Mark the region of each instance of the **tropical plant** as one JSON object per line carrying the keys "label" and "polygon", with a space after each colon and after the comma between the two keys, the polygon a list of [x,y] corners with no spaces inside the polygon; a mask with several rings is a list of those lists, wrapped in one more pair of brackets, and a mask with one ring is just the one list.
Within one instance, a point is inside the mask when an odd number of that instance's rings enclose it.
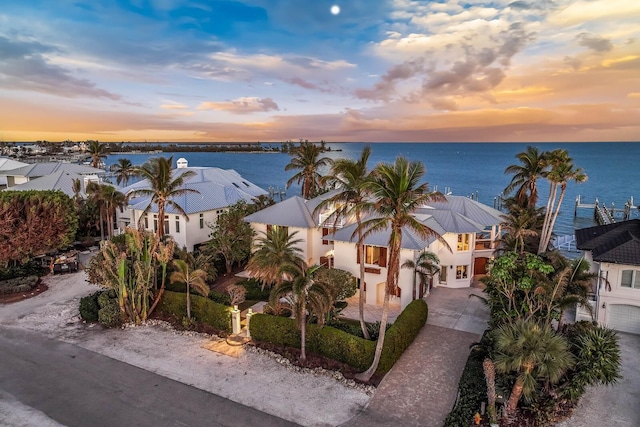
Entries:
{"label": "tropical plant", "polygon": [[108,149],[107,145],[96,140],[88,140],[87,150],[90,155],[92,159],[91,166],[95,168],[99,168],[101,164],[101,159],[107,159]]}
{"label": "tropical plant", "polygon": [[577,363],[564,377],[562,382],[558,387],[558,391],[561,396],[575,402],[583,395],[589,386],[604,385],[614,385],[622,378],[620,374],[621,360],[621,351],[619,346],[617,333],[613,330],[588,323],[584,326],[579,323],[571,326],[568,336],[571,352],[575,355]]}
{"label": "tropical plant", "polygon": [[172,158],[159,157],[153,158],[141,166],[135,168],[136,174],[147,180],[148,188],[135,189],[130,194],[131,197],[142,196],[150,196],[150,201],[140,217],[140,221],[156,205],[158,212],[158,224],[156,234],[158,238],[162,241],[164,240],[165,232],[164,226],[165,210],[167,206],[174,209],[188,220],[188,215],[184,210],[173,198],[184,195],[188,193],[193,193],[200,194],[197,190],[185,187],[186,181],[191,177],[195,175],[194,171],[188,170],[174,171]]}
{"label": "tropical plant", "polygon": [[113,235],[114,225],[114,221],[116,213],[116,209],[125,205],[127,201],[127,197],[122,193],[117,191],[115,187],[109,184],[101,184],[94,182],[90,182],[87,186],[87,192],[91,200],[98,206],[100,213],[100,222],[101,238],[103,241],[105,237],[104,228],[105,221],[107,230],[106,237],[110,239]]}
{"label": "tropical plant", "polygon": [[546,165],[545,160],[546,156],[545,152],[540,153],[537,147],[528,146],[525,152],[522,152],[516,155],[521,164],[511,165],[505,169],[505,174],[512,174],[514,175],[510,183],[503,191],[507,195],[517,188],[515,198],[521,206],[535,207],[538,199],[537,179],[545,176],[545,169]]}
{"label": "tropical plant", "polygon": [[206,297],[208,294],[210,289],[206,283],[206,279],[207,275],[206,271],[201,269],[191,270],[188,264],[185,261],[177,259],[173,263],[177,270],[171,273],[170,278],[171,283],[182,283],[186,285],[187,316],[187,320],[191,320],[191,304],[190,289],[192,288],[201,295]]}
{"label": "tropical plant", "polygon": [[313,197],[318,194],[321,188],[321,176],[319,171],[322,167],[331,166],[332,160],[327,157],[320,157],[323,152],[320,146],[314,144],[307,141],[302,143],[289,153],[292,157],[290,163],[285,166],[285,171],[295,170],[299,171],[287,181],[287,188],[294,182],[298,184],[302,183],[302,187],[301,194],[303,198],[308,199]]}
{"label": "tropical plant", "polygon": [[406,260],[401,267],[406,268],[413,269],[412,301],[416,299],[416,284],[417,286],[416,275],[420,280],[420,288],[419,297],[422,298],[425,293],[425,287],[426,289],[426,295],[429,295],[430,289],[429,284],[429,280],[437,274],[439,273],[439,258],[433,253],[429,251],[423,250],[418,256],[416,260]]}
{"label": "tropical plant", "polygon": [[390,295],[397,291],[400,266],[400,253],[404,228],[410,229],[418,235],[425,239],[435,237],[448,247],[445,241],[433,230],[415,218],[412,214],[420,207],[432,201],[445,201],[446,199],[439,193],[430,192],[428,185],[419,183],[426,170],[423,164],[419,162],[410,162],[402,157],[398,157],[394,164],[381,163],[376,166],[373,172],[373,179],[364,184],[366,189],[371,195],[373,201],[365,206],[372,214],[371,218],[364,220],[359,228],[363,230],[363,239],[375,232],[388,232],[389,261],[387,265],[387,272],[380,332],[372,365],[365,372],[358,374],[357,378],[363,381],[368,381],[378,368],[383,345],[388,317]]}
{"label": "tropical plant", "polygon": [[506,249],[524,253],[530,246],[530,242],[539,236],[537,224],[538,222],[538,212],[535,208],[523,207],[516,205],[512,205],[509,209],[508,214],[502,216],[503,221],[500,225],[505,234],[500,239]]}
{"label": "tropical plant", "polygon": [[[576,168],[573,163],[566,150],[557,149],[548,154],[547,161],[551,168],[546,176],[550,183],[550,190],[546,208],[542,231],[538,250],[538,254],[544,253],[548,250],[554,227],[557,218],[565,195],[568,182],[573,181],[580,183],[587,181],[587,175],[583,172],[581,168]],[[559,196],[557,195],[558,187],[560,187],[560,192]]]}
{"label": "tropical plant", "polygon": [[550,327],[540,325],[531,320],[519,320],[514,323],[502,325],[494,331],[495,354],[494,359],[496,372],[503,374],[515,373],[517,375],[508,400],[504,407],[503,417],[507,418],[515,413],[519,400],[523,395],[526,401],[531,401],[539,381],[547,381],[551,384],[555,384],[560,380],[567,370],[573,367],[575,360],[570,351],[567,340],[553,331]]}
{"label": "tropical plant", "polygon": [[244,201],[239,201],[228,209],[227,211],[219,215],[216,223],[208,226],[212,229],[210,236],[211,240],[207,243],[207,251],[212,254],[221,256],[225,261],[226,274],[232,274],[233,263],[239,263],[245,261],[249,256],[251,252],[251,244],[255,233],[251,225],[243,219],[254,210],[253,206],[248,204]]}
{"label": "tropical plant", "polygon": [[[160,243],[153,234],[131,228],[127,228],[124,235],[125,243],[121,246],[113,240],[106,241],[101,250],[91,261],[87,273],[90,282],[111,289],[115,290],[122,315],[127,320],[138,324],[147,319],[150,312],[149,305],[152,295],[153,279],[156,268],[156,253]],[[173,251],[173,246],[171,242],[167,251]],[[156,300],[161,296],[156,293]]]}
{"label": "tropical plant", "polygon": [[115,175],[117,184],[120,185],[126,186],[128,182],[131,178],[136,176],[136,169],[133,165],[129,159],[124,158],[120,158],[117,163],[112,166],[112,171]]}
{"label": "tropical plant", "polygon": [[323,282],[319,282],[314,279],[314,273],[321,267],[317,265],[309,266],[300,258],[282,264],[279,270],[280,274],[289,278],[274,287],[270,296],[270,303],[272,307],[277,306],[281,298],[286,298],[291,306],[301,332],[301,348],[300,361],[306,361],[306,333],[307,311],[314,315],[322,323],[333,304],[330,291]]}
{"label": "tropical plant", "polygon": [[263,287],[278,284],[282,281],[283,275],[280,267],[286,263],[290,263],[301,257],[302,249],[298,246],[304,241],[301,239],[295,239],[296,232],[289,234],[286,227],[273,226],[268,228],[266,232],[256,240],[256,249],[251,256],[246,268],[247,272],[253,277],[261,281]]}
{"label": "tropical plant", "polygon": [[[326,209],[333,209],[333,213],[325,223],[335,229],[335,224],[344,218],[355,217],[357,240],[357,250],[361,261],[365,259],[362,227],[363,211],[368,195],[364,185],[370,178],[367,163],[371,153],[370,147],[365,147],[357,161],[342,158],[334,161],[329,174],[322,179],[331,188],[336,188],[335,193],[321,202],[314,211],[314,215]],[[359,292],[359,317],[360,325],[364,338],[369,339],[368,329],[364,319],[364,289],[365,265],[363,261],[359,265],[359,279],[361,284]]]}

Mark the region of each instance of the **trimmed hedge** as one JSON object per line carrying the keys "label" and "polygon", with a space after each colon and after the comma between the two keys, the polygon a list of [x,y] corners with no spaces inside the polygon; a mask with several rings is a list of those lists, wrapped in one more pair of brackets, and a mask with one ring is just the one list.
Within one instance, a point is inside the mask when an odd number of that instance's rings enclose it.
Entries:
{"label": "trimmed hedge", "polygon": [[486,382],[483,369],[483,356],[477,352],[472,351],[468,358],[459,382],[458,389],[458,398],[453,408],[445,420],[444,427],[454,427],[472,425],[474,414],[480,411],[482,401],[487,401],[487,391]]}
{"label": "trimmed hedge", "polygon": [[[191,295],[191,310],[192,314],[198,322],[207,324],[219,331],[223,331],[229,333],[232,331],[231,324],[231,307],[216,303],[207,298],[196,295]],[[160,302],[156,309],[165,314],[177,316],[179,320],[186,315],[186,294],[177,292],[165,291]]]}
{"label": "trimmed hedge", "polygon": [[[376,342],[361,338],[329,326],[320,327],[314,324],[308,324],[306,346],[309,351],[347,364],[361,370],[368,368],[372,363],[375,351]],[[415,300],[407,306],[387,332],[379,366],[377,372],[384,373],[389,370],[413,341],[426,322],[428,311],[427,304],[422,300]],[[300,347],[300,332],[297,327],[296,320],[262,314],[256,314],[251,319],[250,329],[253,339],[291,347]]]}

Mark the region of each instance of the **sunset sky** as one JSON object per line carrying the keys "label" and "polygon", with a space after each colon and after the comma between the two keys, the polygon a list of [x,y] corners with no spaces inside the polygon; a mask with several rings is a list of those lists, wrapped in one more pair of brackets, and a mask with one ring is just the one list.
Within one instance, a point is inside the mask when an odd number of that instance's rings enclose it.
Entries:
{"label": "sunset sky", "polygon": [[253,0],[231,1],[197,0],[0,0],[0,141],[66,140],[135,141],[281,141],[286,140],[375,141],[640,141],[640,0],[498,0],[490,1],[332,0]]}

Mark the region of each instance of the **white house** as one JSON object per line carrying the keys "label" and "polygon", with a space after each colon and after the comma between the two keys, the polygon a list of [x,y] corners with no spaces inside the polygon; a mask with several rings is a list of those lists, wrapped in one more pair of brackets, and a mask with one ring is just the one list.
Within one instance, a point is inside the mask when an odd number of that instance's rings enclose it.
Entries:
{"label": "white house", "polygon": [[[440,234],[449,247],[436,239],[424,240],[408,229],[403,231],[401,264],[406,260],[416,260],[422,251],[427,250],[436,254],[440,261],[440,272],[433,285],[456,288],[472,286],[473,277],[486,274],[486,262],[494,256],[500,231],[501,212],[463,196],[446,196],[447,202],[433,203],[418,210],[414,215],[418,220]],[[351,219],[335,224],[332,208],[313,213],[324,198],[330,198],[334,193],[328,193],[311,200],[293,197],[246,217],[256,232],[264,232],[270,227],[287,227],[290,234],[296,232],[295,238],[302,240],[299,246],[302,250],[303,256],[309,263],[320,263],[349,271],[359,277],[359,262],[354,233],[356,226]],[[372,234],[366,238],[365,280],[366,304],[381,304],[384,294],[388,253],[387,249],[388,231]],[[413,299],[413,271],[401,268],[398,295],[393,296],[391,302],[404,308]]]}
{"label": "white house", "polygon": [[[179,174],[189,171],[194,171],[196,175],[186,179],[184,187],[198,191],[198,193],[188,192],[181,196],[171,199],[186,211],[186,218],[168,204],[165,209],[165,233],[171,235],[178,246],[193,250],[195,246],[208,240],[212,229],[207,225],[216,223],[218,215],[224,212],[227,208],[241,200],[251,203],[257,196],[269,194],[266,191],[245,179],[234,170],[225,170],[214,167],[189,167],[185,159],[179,159],[174,173]],[[158,212],[156,204],[152,204],[148,212],[144,214],[145,209],[150,205],[151,197],[137,197],[128,201],[128,207],[117,213],[117,225],[122,231],[127,225],[136,226],[140,223],[145,229],[155,231],[158,225]],[[149,184],[145,179],[125,187],[119,190],[126,194],[138,189],[149,188]]]}
{"label": "white house", "polygon": [[0,188],[6,187],[7,183],[6,171],[19,168],[24,166],[28,166],[28,164],[11,159],[10,158],[0,157]]}
{"label": "white house", "polygon": [[[598,323],[620,331],[640,334],[640,218],[602,226],[598,226],[576,230],[576,236],[577,248],[583,251],[586,260],[590,262],[592,271],[597,273],[594,299],[592,304]],[[591,319],[579,307],[577,319]]]}
{"label": "white house", "polygon": [[44,162],[40,163],[29,164],[12,169],[0,171],[0,175],[6,177],[7,187],[11,187],[28,182],[32,180],[54,174],[55,173],[61,171],[84,176],[94,176],[105,172],[101,169],[97,169],[89,166],[70,163],[56,162]]}

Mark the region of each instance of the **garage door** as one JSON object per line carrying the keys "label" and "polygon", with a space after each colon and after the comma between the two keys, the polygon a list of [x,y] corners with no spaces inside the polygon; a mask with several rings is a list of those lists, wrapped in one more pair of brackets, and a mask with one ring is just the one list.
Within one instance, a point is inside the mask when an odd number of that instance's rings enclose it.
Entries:
{"label": "garage door", "polygon": [[609,327],[622,332],[627,332],[636,334],[640,334],[640,307],[628,305],[610,305],[609,322]]}

